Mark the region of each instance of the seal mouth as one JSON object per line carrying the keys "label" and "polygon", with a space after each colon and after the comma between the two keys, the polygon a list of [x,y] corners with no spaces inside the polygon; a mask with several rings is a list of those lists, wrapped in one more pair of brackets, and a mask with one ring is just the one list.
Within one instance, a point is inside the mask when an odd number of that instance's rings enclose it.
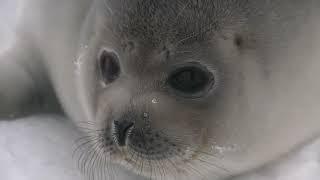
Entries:
{"label": "seal mouth", "polygon": [[[189,176],[188,168],[192,167],[198,170],[198,165],[210,165],[214,168],[223,173],[224,170],[218,167],[214,167],[215,164],[213,155],[206,155],[211,152],[207,152],[199,146],[192,146],[181,138],[175,138],[168,132],[161,129],[139,128],[139,124],[126,123],[127,126],[119,127],[119,124],[115,123],[110,123],[110,125],[103,129],[91,132],[89,137],[85,137],[85,142],[82,142],[77,149],[76,154],[78,158],[79,167],[83,172],[88,173],[88,167],[90,170],[95,168],[99,173],[110,170],[104,166],[100,167],[101,163],[106,165],[115,163],[116,164],[143,176],[151,176],[157,179],[162,175],[162,171],[158,171],[159,169],[163,169],[163,173],[167,173],[167,177],[179,175]],[[117,134],[122,127],[123,136]],[[125,137],[122,145],[119,139],[120,137]],[[212,158],[212,162],[208,159]],[[206,173],[204,169],[203,174]]]}
{"label": "seal mouth", "polygon": [[[127,156],[134,156],[135,158],[130,158],[131,163],[135,164],[134,161],[136,157],[138,161],[143,160],[154,161],[158,161],[165,160],[179,156],[180,158],[187,159],[191,157],[192,155],[186,151],[187,147],[180,146],[177,142],[170,141],[168,137],[161,136],[158,132],[142,132],[143,130],[134,128],[136,127],[131,124],[122,131],[126,133],[123,135],[117,135],[117,129],[116,124],[114,124],[112,129],[112,138],[116,147],[119,151],[120,154],[123,158],[128,159]],[[123,137],[123,140],[119,139]]]}

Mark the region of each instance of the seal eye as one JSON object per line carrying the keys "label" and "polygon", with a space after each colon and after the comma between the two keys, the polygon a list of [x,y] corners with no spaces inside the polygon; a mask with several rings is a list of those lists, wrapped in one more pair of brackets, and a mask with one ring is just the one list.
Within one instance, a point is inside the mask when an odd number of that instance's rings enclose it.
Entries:
{"label": "seal eye", "polygon": [[210,88],[214,83],[214,77],[212,73],[210,72],[205,68],[193,63],[190,63],[192,64],[182,67],[178,68],[172,72],[167,81],[167,82],[172,89],[180,94],[184,96],[191,97],[197,97],[202,96],[204,92]]}
{"label": "seal eye", "polygon": [[119,77],[120,73],[120,69],[118,57],[115,52],[106,50],[102,50],[99,55],[99,69],[100,67],[102,77],[105,83],[110,83],[114,81]]}

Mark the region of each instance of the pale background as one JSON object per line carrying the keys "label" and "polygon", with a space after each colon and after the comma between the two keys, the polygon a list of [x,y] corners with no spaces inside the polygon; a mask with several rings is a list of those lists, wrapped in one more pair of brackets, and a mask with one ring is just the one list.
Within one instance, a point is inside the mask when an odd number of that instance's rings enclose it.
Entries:
{"label": "pale background", "polygon": [[0,0],[0,48],[2,48],[6,41],[7,42],[9,40],[12,35],[10,29],[14,23],[15,21],[15,9],[17,0]]}
{"label": "pale background", "polygon": [[[81,180],[81,175],[75,167],[75,163],[71,156],[73,150],[75,140],[80,137],[72,125],[66,120],[60,117],[37,116],[13,121],[0,121],[0,180]],[[243,180],[320,180],[320,167],[319,163],[320,159],[320,142],[316,142],[315,144],[306,148],[301,152],[296,154],[291,158],[279,164],[259,171],[239,179]],[[15,12],[17,0],[0,0],[0,52],[14,36],[12,32],[12,28],[15,23]],[[133,180],[135,178],[122,172],[115,180]]]}

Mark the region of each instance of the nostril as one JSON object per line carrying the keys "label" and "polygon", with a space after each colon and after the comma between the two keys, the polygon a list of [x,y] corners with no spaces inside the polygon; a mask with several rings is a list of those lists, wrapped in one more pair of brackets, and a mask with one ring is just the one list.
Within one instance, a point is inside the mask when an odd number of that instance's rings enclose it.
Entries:
{"label": "nostril", "polygon": [[120,146],[124,146],[127,138],[128,134],[133,127],[135,123],[128,121],[124,120],[126,121],[114,121],[114,134],[116,143]]}

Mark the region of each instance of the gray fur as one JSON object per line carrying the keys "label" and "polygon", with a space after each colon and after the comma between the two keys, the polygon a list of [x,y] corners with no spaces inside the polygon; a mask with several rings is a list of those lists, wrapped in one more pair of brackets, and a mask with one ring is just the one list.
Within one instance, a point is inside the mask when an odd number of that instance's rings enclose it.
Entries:
{"label": "gray fur", "polygon": [[[320,133],[319,110],[319,98],[320,86],[317,80],[320,65],[318,60],[320,40],[320,27],[315,23],[320,14],[320,2],[316,0],[299,1],[295,0],[181,0],[177,1],[163,0],[72,0],[66,1],[35,0],[24,3],[17,32],[17,43],[0,58],[5,65],[0,66],[0,96],[6,97],[0,104],[0,116],[9,116],[13,113],[20,116],[44,111],[41,107],[48,103],[48,109],[59,109],[58,101],[70,119],[84,131],[89,131],[89,144],[79,146],[83,151],[79,157],[80,167],[85,173],[99,176],[107,171],[112,174],[106,166],[110,160],[127,168],[140,175],[155,179],[194,178],[221,179],[254,169],[266,164],[293,150],[298,146],[316,137]],[[197,99],[185,99],[171,92],[166,84],[166,80],[171,69],[191,61],[200,64],[214,74],[216,82],[205,96]],[[120,58],[121,74],[118,80],[111,84],[103,84],[97,69],[97,55],[102,48],[113,50]],[[134,121],[134,127],[128,136],[126,147],[119,147],[119,143],[114,138],[114,120]]]}

